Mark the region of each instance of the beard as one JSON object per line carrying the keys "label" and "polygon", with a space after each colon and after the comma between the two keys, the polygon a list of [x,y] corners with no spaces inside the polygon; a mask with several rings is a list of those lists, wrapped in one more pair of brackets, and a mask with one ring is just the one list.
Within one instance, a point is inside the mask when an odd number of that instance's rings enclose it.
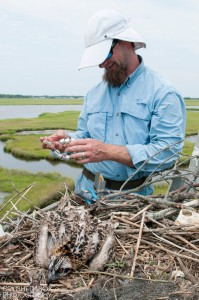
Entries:
{"label": "beard", "polygon": [[115,62],[116,66],[115,70],[110,70],[105,69],[103,77],[103,81],[107,82],[107,83],[113,87],[118,87],[122,85],[125,81],[127,78],[127,74],[126,69],[127,71],[127,66],[120,63]]}

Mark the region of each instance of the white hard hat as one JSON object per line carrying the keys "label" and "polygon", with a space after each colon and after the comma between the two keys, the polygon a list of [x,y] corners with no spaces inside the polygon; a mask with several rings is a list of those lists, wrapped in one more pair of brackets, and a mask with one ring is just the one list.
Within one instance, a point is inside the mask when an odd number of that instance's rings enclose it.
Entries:
{"label": "white hard hat", "polygon": [[102,63],[106,58],[110,50],[112,43],[113,39],[117,39],[130,42],[133,42],[135,46],[135,50],[146,46],[146,45],[142,38],[130,25],[128,20],[124,18],[121,14],[116,11],[112,9],[105,9],[99,11],[92,16],[88,24],[85,36],[85,48],[80,64],[79,69],[98,65]]}

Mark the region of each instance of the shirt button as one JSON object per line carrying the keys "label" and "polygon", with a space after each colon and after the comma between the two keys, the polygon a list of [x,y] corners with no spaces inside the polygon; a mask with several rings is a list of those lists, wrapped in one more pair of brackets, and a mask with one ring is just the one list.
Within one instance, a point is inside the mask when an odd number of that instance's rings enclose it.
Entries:
{"label": "shirt button", "polygon": [[119,133],[114,134],[117,136],[119,136]]}
{"label": "shirt button", "polygon": [[116,177],[120,177],[119,173],[118,175],[117,173]]}
{"label": "shirt button", "polygon": [[119,116],[120,115],[119,111],[116,115],[117,116]]}

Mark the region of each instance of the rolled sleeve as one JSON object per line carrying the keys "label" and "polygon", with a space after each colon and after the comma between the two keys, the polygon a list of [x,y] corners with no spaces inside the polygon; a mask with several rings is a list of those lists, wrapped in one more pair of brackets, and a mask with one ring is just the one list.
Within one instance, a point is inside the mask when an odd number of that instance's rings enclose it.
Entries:
{"label": "rolled sleeve", "polygon": [[[169,92],[160,100],[156,102],[153,112],[149,132],[149,143],[144,145],[140,144],[130,145],[126,145],[127,150],[130,156],[135,167],[138,168],[145,162],[146,162],[140,170],[147,172],[159,171],[169,167],[174,164],[180,153],[183,145],[183,141],[185,128],[185,111],[183,99],[177,94],[173,92]],[[128,169],[128,174],[130,171]]]}

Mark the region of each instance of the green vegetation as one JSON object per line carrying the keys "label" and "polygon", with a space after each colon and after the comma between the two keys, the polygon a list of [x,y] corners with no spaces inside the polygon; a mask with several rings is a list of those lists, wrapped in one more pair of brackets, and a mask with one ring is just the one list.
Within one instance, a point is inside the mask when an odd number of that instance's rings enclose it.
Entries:
{"label": "green vegetation", "polygon": [[[75,111],[67,111],[59,113],[45,113],[41,114],[38,118],[21,119],[0,120],[0,134],[9,134],[25,130],[36,130],[57,129],[61,129],[61,128],[70,130],[74,130],[76,129],[79,112]],[[187,117],[186,136],[197,134],[199,130],[199,111],[187,111]]]}
{"label": "green vegetation", "polygon": [[186,132],[186,136],[195,135],[199,132],[199,111],[187,111],[187,115]]}
{"label": "green vegetation", "polygon": [[0,96],[0,105],[79,105],[77,104],[81,105],[83,103],[83,99],[81,98],[59,98],[55,97],[49,98],[40,97],[36,98],[35,97],[19,98],[1,98]]}
{"label": "green vegetation", "polygon": [[[4,150],[9,153],[12,153],[13,156],[26,160],[36,160],[45,159],[56,162],[57,160],[58,159],[54,158],[48,150],[42,149],[40,139],[40,135],[36,134],[32,134],[28,135],[4,135],[0,136],[0,140],[2,137],[2,140],[6,141],[5,145]],[[76,164],[74,161],[70,161],[66,163],[74,166],[75,167],[80,168],[81,166]]]}
{"label": "green vegetation", "polygon": [[187,110],[198,111],[199,109],[199,108],[195,107],[197,108],[189,107],[192,106],[199,106],[199,99],[185,99],[185,103],[186,107]]}
{"label": "green vegetation", "polygon": [[[66,112],[54,114],[49,113],[45,113],[36,118],[29,119],[1,120],[0,123],[0,138],[2,141],[6,141],[6,151],[11,152],[15,156],[26,159],[38,159],[45,158],[51,160],[55,159],[50,154],[50,152],[41,148],[41,144],[39,140],[39,135],[34,134],[26,135],[17,135],[15,132],[25,130],[38,130],[51,129],[66,128],[69,130],[75,130],[79,113],[80,112]],[[9,193],[11,194],[4,199],[4,202],[8,201],[15,193],[11,180],[17,188],[19,190],[23,189],[32,183],[36,182],[33,188],[28,192],[27,197],[33,205],[40,207],[47,205],[60,198],[60,192],[65,192],[64,183],[70,188],[73,189],[74,183],[72,179],[64,177],[57,173],[42,173],[32,174],[32,173],[15,170],[9,170],[0,168],[0,191]],[[17,207],[21,210],[25,211],[32,207],[27,201],[21,200]],[[5,209],[0,212],[0,216],[2,216],[8,208],[6,205]]]}
{"label": "green vegetation", "polygon": [[[0,120],[0,140],[5,141],[6,142],[5,149],[9,152],[16,156],[27,159],[41,159],[43,158],[51,160],[53,159],[49,152],[41,148],[38,134],[20,135],[16,133],[25,130],[33,131],[34,130],[59,129],[64,128],[62,129],[74,130],[76,129],[79,112],[73,111],[66,111],[61,113],[43,113],[38,118],[22,119]],[[64,181],[69,187],[73,187],[73,181],[60,175],[55,173],[51,174],[41,173],[34,174],[26,172],[14,170],[9,170],[0,168],[0,182],[1,192],[5,192],[12,193],[6,197],[5,201],[11,198],[15,192],[11,180],[17,188],[18,190],[22,190],[32,183],[36,182],[34,187],[28,192],[27,197],[35,205],[41,207],[55,200],[59,196],[58,191],[64,191]],[[197,134],[199,130],[199,112],[191,111],[187,111],[187,119],[186,136]],[[186,141],[183,150],[183,154],[190,155],[193,149],[193,143]],[[155,188],[155,194],[164,193],[167,188],[167,186],[156,185]],[[20,201],[20,208],[23,210],[32,207],[26,202]],[[181,160],[185,160],[187,158],[182,156]],[[2,99],[0,97],[0,105]],[[190,102],[194,100],[186,100]],[[45,102],[49,100],[44,99]]]}
{"label": "green vegetation", "polygon": [[[18,209],[25,211],[33,205],[39,207],[43,207],[53,202],[61,197],[60,192],[65,193],[65,183],[70,189],[74,189],[74,183],[72,179],[66,177],[62,177],[59,173],[39,173],[33,174],[25,171],[13,170],[8,170],[0,167],[0,182],[1,192],[9,193],[9,195],[5,198],[4,202],[6,202],[13,197],[16,196],[12,202],[15,203],[19,197],[17,194],[27,188],[31,184],[35,183],[25,196],[30,200],[31,204],[26,200],[22,199],[17,205]],[[7,210],[12,206],[9,203],[5,208],[0,211],[0,218],[4,215]],[[15,187],[17,190],[16,192]]]}
{"label": "green vegetation", "polygon": [[[193,152],[194,144],[188,141],[185,141],[184,143],[183,152],[182,150],[182,155],[179,162],[184,168],[184,164],[188,165],[189,163],[189,157],[192,153]],[[154,189],[154,195],[164,195],[168,189],[168,184],[164,183],[158,183],[153,185]]]}
{"label": "green vegetation", "polygon": [[189,157],[192,153],[194,148],[194,144],[191,142],[185,140],[184,142],[184,146],[182,152],[183,155],[185,155],[184,157],[182,156],[180,160],[181,161],[187,159],[186,155],[187,156],[188,155]]}
{"label": "green vegetation", "polygon": [[14,119],[0,120],[0,134],[13,133],[25,130],[31,130],[29,131],[35,130],[56,129],[62,129],[75,130],[77,125],[77,121],[79,114],[79,112],[75,111],[64,111],[66,112],[56,113],[57,114],[51,113],[45,113],[41,114],[38,118],[23,119],[25,118]]}
{"label": "green vegetation", "polygon": [[198,106],[199,104],[199,99],[195,98],[194,99],[192,98],[185,98],[185,105],[188,106]]}
{"label": "green vegetation", "polygon": [[[6,141],[5,149],[7,152],[11,152],[14,156],[26,159],[28,160],[33,159],[43,159],[54,160],[54,158],[50,155],[49,151],[42,149],[39,139],[39,135],[34,134],[24,135],[17,135],[16,132],[24,130],[38,130],[53,129],[57,129],[61,128],[71,130],[75,130],[79,114],[79,112],[64,112],[60,113],[45,113],[41,115],[37,118],[27,119],[22,119],[0,120],[0,138],[2,141]],[[199,130],[199,112],[187,111],[187,127],[186,134],[187,136],[197,134]],[[193,148],[193,143],[186,141],[183,149],[183,153],[187,155],[191,155]],[[180,159],[185,160],[187,159],[184,156]]]}
{"label": "green vegetation", "polygon": [[[83,97],[81,96],[51,96],[53,97],[47,96],[37,96],[39,97],[33,96],[13,95],[0,95],[0,105],[66,105],[70,104],[71,105],[80,104],[80,106],[83,102]],[[189,97],[185,98],[185,102],[186,106],[198,106],[199,104],[199,98],[187,98]]]}
{"label": "green vegetation", "polygon": [[39,135],[20,135],[7,140],[5,147],[5,151],[8,152],[12,153],[13,156],[21,158],[28,160],[39,159],[43,159],[54,160],[53,156],[51,155],[49,151],[47,151],[44,149],[42,149],[41,144],[39,139]]}
{"label": "green vegetation", "polygon": [[152,194],[157,195],[163,195],[167,192],[168,188],[168,184],[164,183],[162,184],[155,184],[153,185],[154,191],[154,193]]}

